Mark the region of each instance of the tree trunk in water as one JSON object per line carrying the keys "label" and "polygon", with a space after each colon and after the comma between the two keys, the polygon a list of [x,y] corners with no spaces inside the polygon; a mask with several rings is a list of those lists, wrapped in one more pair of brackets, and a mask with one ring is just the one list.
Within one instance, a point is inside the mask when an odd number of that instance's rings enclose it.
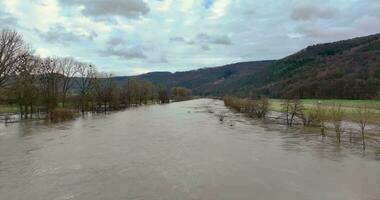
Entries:
{"label": "tree trunk in water", "polygon": [[340,132],[341,131],[337,131],[337,138],[339,145],[341,143]]}
{"label": "tree trunk in water", "polygon": [[62,101],[62,107],[65,108],[66,96],[66,94],[63,94]]}
{"label": "tree trunk in water", "polygon": [[363,126],[361,132],[362,130],[362,138],[363,150],[365,150],[365,129]]}
{"label": "tree trunk in water", "polygon": [[325,134],[325,130],[324,123],[321,123],[321,128],[320,126],[321,130],[321,133],[323,137],[327,136]]}

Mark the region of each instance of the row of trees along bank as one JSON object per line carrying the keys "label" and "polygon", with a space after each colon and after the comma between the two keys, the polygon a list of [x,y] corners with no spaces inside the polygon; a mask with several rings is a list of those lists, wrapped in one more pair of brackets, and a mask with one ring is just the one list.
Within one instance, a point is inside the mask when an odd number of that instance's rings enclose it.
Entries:
{"label": "row of trees along bank", "polygon": [[[345,131],[344,122],[354,123],[358,126],[357,133],[360,134],[362,141],[363,149],[365,149],[365,141],[367,128],[370,120],[374,118],[376,110],[380,108],[373,108],[364,104],[350,110],[350,112],[344,109],[339,104],[335,104],[327,106],[322,105],[320,102],[309,108],[305,108],[301,100],[299,99],[294,99],[286,98],[281,100],[281,114],[283,115],[282,119],[287,126],[294,126],[297,120],[302,123],[297,123],[304,126],[314,126],[319,127],[322,136],[326,138],[326,130],[328,126],[330,128],[335,132],[337,141],[340,145],[342,135]],[[244,99],[236,97],[226,96],[224,99],[224,104],[228,107],[239,112],[244,113],[253,118],[264,119],[270,110],[270,107],[268,99],[264,97],[257,99]],[[350,141],[352,136],[350,131]]]}
{"label": "row of trees along bank", "polygon": [[[21,35],[15,31],[11,30],[2,30],[0,37],[0,99],[2,104],[13,105],[17,105],[21,119],[39,117],[41,112],[48,115],[51,119],[58,118],[73,118],[79,111],[83,113],[90,111],[105,112],[143,104],[154,103],[169,103],[171,92],[168,88],[158,87],[147,81],[135,79],[128,79],[122,84],[116,82],[115,77],[109,73],[99,72],[94,65],[87,63],[78,61],[72,58],[67,58],[51,57],[43,58],[32,53],[25,43]],[[173,98],[189,98],[192,92],[184,88],[173,88]],[[185,91],[185,94],[179,91]]]}

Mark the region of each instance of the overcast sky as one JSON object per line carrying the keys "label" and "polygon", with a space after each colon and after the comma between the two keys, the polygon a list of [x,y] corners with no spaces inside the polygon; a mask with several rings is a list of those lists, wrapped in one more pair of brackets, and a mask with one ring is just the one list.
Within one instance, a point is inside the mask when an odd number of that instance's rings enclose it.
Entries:
{"label": "overcast sky", "polygon": [[40,55],[47,56],[75,57],[79,60],[94,63],[100,70],[122,75],[138,74],[152,71],[181,71],[204,67],[214,66],[243,61],[278,59],[295,52],[311,44],[331,41],[372,34],[380,32],[380,0],[0,0],[0,28],[12,28],[22,33],[30,46]]}

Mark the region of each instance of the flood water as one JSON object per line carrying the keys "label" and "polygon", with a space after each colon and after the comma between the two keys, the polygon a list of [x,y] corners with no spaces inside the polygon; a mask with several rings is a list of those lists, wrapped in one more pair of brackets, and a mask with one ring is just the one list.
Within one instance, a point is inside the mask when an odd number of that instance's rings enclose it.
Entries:
{"label": "flood water", "polygon": [[[224,107],[222,101],[207,99],[196,100],[165,105],[157,105],[134,108],[106,115],[102,114],[80,118],[71,122],[51,124],[42,121],[17,123],[6,126],[0,124],[0,200],[65,200],[69,199],[98,200],[110,199],[115,200],[185,200],[189,199],[222,200],[282,199],[299,200],[313,199],[318,200],[380,200],[380,152],[370,146],[365,154],[361,150],[360,145],[343,144],[338,148],[333,138],[322,139],[318,134],[308,130],[288,129],[282,125],[268,124],[250,119],[230,111]],[[223,112],[227,117],[222,123],[217,116]]]}

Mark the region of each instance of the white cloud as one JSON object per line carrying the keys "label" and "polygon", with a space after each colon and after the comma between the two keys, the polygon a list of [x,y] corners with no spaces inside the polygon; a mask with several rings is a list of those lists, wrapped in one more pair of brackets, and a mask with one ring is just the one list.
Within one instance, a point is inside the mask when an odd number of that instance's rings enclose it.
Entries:
{"label": "white cloud", "polygon": [[212,9],[212,15],[211,13],[210,19],[217,19],[225,15],[226,9],[229,4],[230,4],[230,0],[215,0],[215,3],[214,1],[211,11]]}

